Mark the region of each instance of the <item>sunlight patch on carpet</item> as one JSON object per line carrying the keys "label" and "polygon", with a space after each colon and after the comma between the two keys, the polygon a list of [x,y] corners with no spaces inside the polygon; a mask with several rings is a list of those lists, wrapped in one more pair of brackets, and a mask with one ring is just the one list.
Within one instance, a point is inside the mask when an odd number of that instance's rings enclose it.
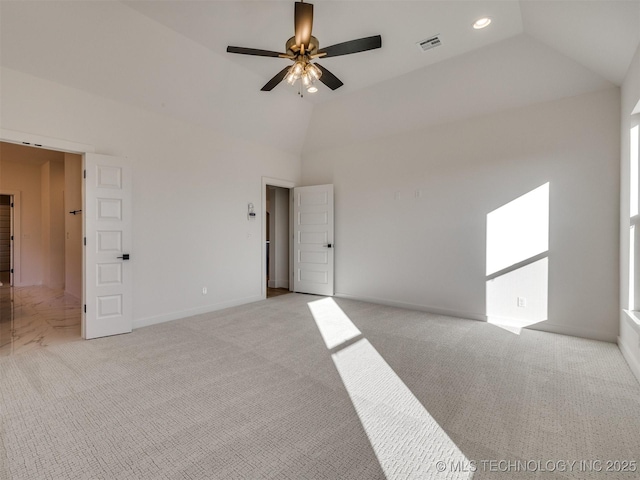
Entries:
{"label": "sunlight patch on carpet", "polygon": [[[461,465],[469,463],[466,457],[367,339],[363,338],[332,354],[332,358],[380,464],[388,480],[437,478],[458,479],[470,479],[474,475],[470,472],[454,471],[449,467],[454,464]],[[332,298],[307,303],[329,349],[339,339],[346,337],[346,331],[354,338],[361,333]],[[342,335],[326,335],[326,325],[331,325],[330,332],[340,332]],[[317,319],[316,312],[322,312]]]}

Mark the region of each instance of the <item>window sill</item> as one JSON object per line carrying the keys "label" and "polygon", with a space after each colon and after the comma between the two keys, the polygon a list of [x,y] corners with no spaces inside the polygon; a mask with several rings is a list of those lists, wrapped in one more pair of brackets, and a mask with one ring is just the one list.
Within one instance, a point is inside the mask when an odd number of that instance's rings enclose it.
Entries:
{"label": "window sill", "polygon": [[635,325],[634,326],[638,329],[640,329],[640,311],[635,311],[623,309],[623,310],[632,321]]}

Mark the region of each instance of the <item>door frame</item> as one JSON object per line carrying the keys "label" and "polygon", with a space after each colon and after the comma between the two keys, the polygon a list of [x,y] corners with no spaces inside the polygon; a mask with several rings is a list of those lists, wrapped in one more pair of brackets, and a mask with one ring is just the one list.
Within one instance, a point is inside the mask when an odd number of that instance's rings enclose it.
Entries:
{"label": "door frame", "polygon": [[[261,188],[261,239],[260,244],[261,256],[261,298],[267,299],[266,260],[266,204],[266,196],[267,186],[281,187],[289,189],[290,193],[289,218],[289,235],[291,240],[293,231],[292,214],[292,201],[293,197],[292,192],[293,188],[297,186],[293,181],[268,177],[263,176]],[[293,285],[293,252],[292,243],[290,240],[289,245],[289,290],[292,291]]]}
{"label": "door frame", "polygon": [[[90,153],[95,153],[95,147],[91,145],[74,142],[58,139],[22,132],[14,131],[0,128],[0,141],[2,142],[19,144],[31,147],[82,155],[82,168],[84,171],[85,159],[85,154]],[[86,305],[86,285],[87,279],[85,275],[85,255],[83,251],[82,260],[82,292],[81,305]],[[81,333],[83,340],[85,337],[84,333],[85,315],[84,311],[81,311]],[[85,186],[83,181],[82,188],[82,209],[85,210],[86,196]],[[83,223],[82,227],[83,237],[85,234],[85,221],[83,215]],[[15,253],[14,255],[14,271],[16,266]],[[14,244],[17,253],[19,247]],[[14,210],[14,215],[18,212]],[[17,221],[19,226],[19,216]],[[14,225],[17,232],[18,230]]]}
{"label": "door frame", "polygon": [[[11,223],[11,234],[13,237],[11,244],[11,268],[13,271],[10,275],[11,286],[20,286],[21,280],[21,269],[20,258],[21,246],[20,242],[21,234],[21,216],[20,212],[21,204],[21,191],[17,190],[0,189],[0,195],[7,195],[11,197],[13,203]],[[17,280],[17,273],[20,272],[20,280]]]}

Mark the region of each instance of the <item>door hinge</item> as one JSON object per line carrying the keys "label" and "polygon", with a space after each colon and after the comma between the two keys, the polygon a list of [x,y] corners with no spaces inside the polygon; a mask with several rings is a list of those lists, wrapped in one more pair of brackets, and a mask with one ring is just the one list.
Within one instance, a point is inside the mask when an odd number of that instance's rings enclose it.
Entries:
{"label": "door hinge", "polygon": [[14,208],[14,203],[11,203],[10,206],[12,208]]}
{"label": "door hinge", "polygon": [[84,242],[84,246],[86,246],[86,237],[84,237],[83,242]]}
{"label": "door hinge", "polygon": [[12,273],[14,273],[14,269],[12,267],[10,270],[10,273],[14,274]]}
{"label": "door hinge", "polygon": [[14,236],[12,235],[11,234],[10,240],[13,241],[14,240]]}
{"label": "door hinge", "polygon": [[85,314],[87,310],[86,309],[86,304],[84,304],[84,312]]}
{"label": "door hinge", "polygon": [[86,168],[83,172],[83,178],[86,179]]}

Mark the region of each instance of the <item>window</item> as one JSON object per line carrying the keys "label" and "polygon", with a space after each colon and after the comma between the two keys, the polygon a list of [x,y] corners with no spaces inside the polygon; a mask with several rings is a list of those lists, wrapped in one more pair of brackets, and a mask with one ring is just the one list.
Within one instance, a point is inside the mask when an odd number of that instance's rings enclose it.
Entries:
{"label": "window", "polygon": [[638,236],[640,232],[639,174],[640,158],[640,114],[634,114],[632,118],[630,133],[629,168],[630,177],[629,190],[629,215],[630,219],[629,226],[629,269],[628,278],[629,282],[628,301],[628,309],[634,311],[640,310],[640,283],[639,279],[640,267],[640,253],[638,249],[640,245],[640,240]]}

